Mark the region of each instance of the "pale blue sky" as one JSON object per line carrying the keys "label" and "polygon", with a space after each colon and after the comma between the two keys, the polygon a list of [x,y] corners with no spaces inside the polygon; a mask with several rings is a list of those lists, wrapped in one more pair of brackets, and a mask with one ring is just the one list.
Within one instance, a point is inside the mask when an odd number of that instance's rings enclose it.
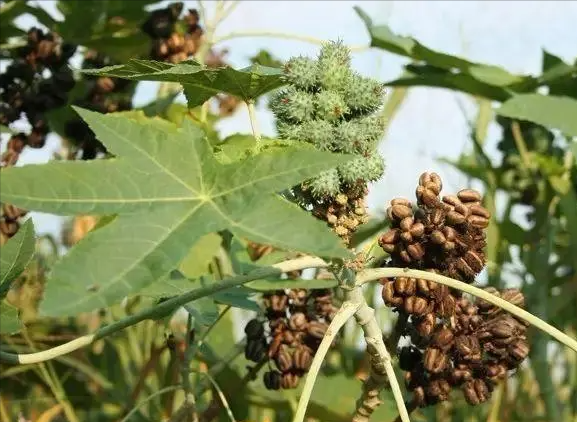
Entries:
{"label": "pale blue sky", "polygon": [[[543,48],[567,60],[573,60],[577,55],[577,2],[570,1],[297,1],[241,1],[236,9],[217,31],[217,37],[233,31],[265,30],[302,35],[328,40],[340,38],[350,45],[368,45],[369,38],[362,22],[352,10],[357,4],[366,10],[376,23],[387,23],[397,33],[414,37],[429,47],[477,61],[503,66],[513,72],[539,74]],[[437,162],[436,157],[456,157],[465,148],[469,148],[468,131],[458,100],[466,102],[469,114],[475,112],[468,97],[439,89],[417,88],[412,90],[392,124],[379,149],[387,161],[387,170],[383,179],[372,186],[369,203],[374,211],[383,209],[391,198],[399,195],[412,197],[418,175],[424,171],[437,171],[444,178],[446,189],[452,191],[462,188],[465,178]],[[230,51],[228,59],[235,67],[248,64],[247,59],[264,47],[282,59],[301,54],[316,55],[319,46],[299,41],[254,37],[226,41],[216,47],[227,47]],[[384,80],[391,80],[399,75],[406,60],[391,54],[372,49],[354,54],[353,64],[359,72]],[[220,125],[224,135],[236,132],[251,132],[246,110],[242,109]],[[47,160],[51,152],[57,149],[57,141],[53,139],[44,151],[26,151],[21,162],[38,162]],[[257,113],[262,132],[273,135],[272,115],[262,107]],[[44,217],[36,218],[39,232],[53,232],[57,231],[56,219]],[[136,101],[141,104],[151,98],[156,91],[151,84],[144,84],[138,91]],[[492,127],[489,143],[495,145],[499,132]],[[50,11],[54,11],[54,1],[41,1]],[[210,18],[215,2],[207,1],[206,6]],[[196,7],[196,1],[185,1],[186,7]]]}

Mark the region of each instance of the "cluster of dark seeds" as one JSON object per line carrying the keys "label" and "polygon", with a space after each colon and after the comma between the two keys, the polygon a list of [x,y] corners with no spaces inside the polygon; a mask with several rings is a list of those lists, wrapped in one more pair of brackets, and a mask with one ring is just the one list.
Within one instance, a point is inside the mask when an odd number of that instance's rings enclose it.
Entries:
{"label": "cluster of dark seeds", "polygon": [[6,151],[2,154],[1,161],[2,166],[14,165],[26,145],[32,148],[42,148],[50,131],[46,117],[46,112],[61,107],[67,103],[68,93],[76,84],[71,70],[68,66],[68,61],[76,50],[76,46],[64,43],[56,33],[44,33],[41,29],[33,28],[27,32],[27,43],[22,47],[14,49],[14,54],[11,63],[0,77],[0,124],[7,126],[23,117],[27,119],[31,127],[29,134],[23,132],[14,135],[9,141]]}
{"label": "cluster of dark seeds", "polygon": [[[526,338],[526,324],[487,302],[479,300],[471,302],[458,291],[428,280],[406,277],[381,279],[383,287],[382,294],[384,302],[397,310],[406,324],[401,334],[411,341],[400,349],[399,354],[401,368],[406,371],[406,382],[416,405],[423,407],[447,400],[453,388],[461,388],[467,402],[473,405],[487,401],[497,380],[507,377],[510,371],[516,369],[528,355],[529,347]],[[406,267],[433,272],[473,284],[476,275],[486,266],[484,229],[489,225],[490,214],[481,204],[482,196],[472,189],[461,190],[457,195],[439,196],[442,189],[442,181],[436,173],[424,173],[420,178],[416,193],[417,201],[415,206],[405,198],[394,199],[387,211],[392,228],[380,238],[379,243],[390,256],[387,266]],[[497,290],[489,287],[489,292],[520,307],[524,306],[524,296],[516,289]]]}
{"label": "cluster of dark seeds", "polygon": [[245,328],[247,339],[245,355],[248,360],[259,363],[269,361],[269,369],[264,375],[263,380],[266,388],[273,390],[297,388],[301,377],[308,371],[315,353],[328,328],[330,322],[337,310],[333,302],[332,292],[327,289],[315,290],[293,289],[286,292],[281,290],[270,293],[264,295],[265,319],[259,318],[249,321]]}

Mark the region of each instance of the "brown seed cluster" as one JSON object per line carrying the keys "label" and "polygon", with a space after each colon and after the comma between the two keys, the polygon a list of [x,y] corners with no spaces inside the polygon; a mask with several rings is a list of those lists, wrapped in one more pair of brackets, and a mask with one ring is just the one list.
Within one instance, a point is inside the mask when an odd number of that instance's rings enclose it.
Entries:
{"label": "brown seed cluster", "polygon": [[[468,404],[475,405],[487,401],[490,397],[496,382],[509,376],[510,372],[516,369],[528,355],[529,347],[526,337],[527,324],[504,312],[499,308],[481,300],[472,302],[462,296],[457,302],[454,314],[450,320],[436,319],[430,321],[431,329],[423,330],[423,326],[409,324],[408,333],[412,343],[400,349],[399,357],[401,368],[406,371],[406,386],[412,393],[416,405],[424,407],[448,400],[451,392],[454,388],[460,388]],[[522,293],[515,289],[507,289],[500,292],[490,288],[486,290],[503,298],[519,306],[523,306],[524,301]]]}
{"label": "brown seed cluster", "polygon": [[67,103],[68,93],[74,86],[75,82],[72,71],[67,65],[69,59],[76,50],[76,46],[66,43],[55,33],[45,33],[37,28],[31,28],[27,34],[27,43],[22,47],[14,49],[14,54],[11,63],[0,77],[0,124],[7,126],[25,116],[31,127],[30,133],[18,133],[9,140],[7,148],[0,159],[2,166],[14,165],[26,145],[32,148],[43,148],[49,128],[45,115],[48,111],[61,107]]}
{"label": "brown seed cluster", "polygon": [[[458,291],[436,282],[408,277],[382,279],[382,296],[385,303],[399,311],[407,323],[401,335],[410,337],[410,344],[400,349],[400,365],[406,373],[407,388],[413,393],[415,403],[419,406],[426,406],[447,400],[453,388],[461,388],[468,403],[477,404],[488,400],[495,382],[516,368],[528,355],[529,348],[526,338],[526,324],[485,301],[471,302]],[[423,173],[420,178],[416,193],[417,200],[415,206],[405,198],[394,199],[387,211],[392,228],[379,239],[380,246],[391,255],[387,266],[406,267],[433,272],[473,284],[476,275],[486,266],[484,229],[489,225],[490,214],[481,204],[481,194],[471,189],[460,190],[457,194],[440,197],[442,182],[437,173]],[[495,289],[487,290],[518,306],[524,306],[523,294],[515,289],[507,289],[500,292]]]}
{"label": "brown seed cluster", "polygon": [[[199,23],[199,15],[197,9],[190,9],[183,19],[179,20],[184,4],[180,2],[171,4],[166,8],[153,11],[145,22],[141,26],[142,31],[148,35],[152,40],[152,45],[150,53],[150,57],[155,60],[178,63],[195,54],[199,48],[203,31]],[[185,30],[181,32],[177,30],[177,24],[181,23]]]}
{"label": "brown seed cluster", "polygon": [[[281,290],[264,295],[265,316],[267,320],[255,319],[249,321],[245,328],[247,339],[245,353],[246,359],[256,362],[269,361],[269,370],[264,375],[263,380],[266,388],[273,390],[284,389],[292,389],[297,387],[302,376],[308,371],[315,353],[337,309],[333,302],[332,292],[327,289],[314,290],[292,289],[286,292]],[[274,368],[270,365],[274,362]]]}

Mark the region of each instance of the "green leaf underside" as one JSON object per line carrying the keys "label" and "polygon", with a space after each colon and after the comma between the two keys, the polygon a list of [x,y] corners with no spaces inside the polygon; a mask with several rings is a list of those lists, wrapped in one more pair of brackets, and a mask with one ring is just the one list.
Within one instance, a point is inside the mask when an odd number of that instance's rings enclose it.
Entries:
{"label": "green leaf underside", "polygon": [[0,334],[13,334],[21,329],[21,323],[19,319],[19,310],[4,300],[0,304]]}
{"label": "green leaf underside", "polygon": [[217,162],[203,133],[186,118],[181,129],[159,119],[131,119],[121,115],[103,115],[85,110],[77,109],[98,137],[117,158],[87,162],[56,162],[40,165],[30,165],[2,170],[0,200],[26,209],[63,215],[80,214],[104,215],[117,214],[116,218],[104,227],[93,231],[56,264],[51,273],[51,287],[46,293],[40,310],[47,316],[66,316],[108,306],[160,279],[177,266],[200,237],[211,232],[227,229],[240,236],[282,248],[323,256],[343,257],[350,255],[336,236],[320,221],[273,194],[350,159],[351,157],[313,151],[295,151],[263,153],[235,164],[223,165]]}
{"label": "green leaf underside", "polygon": [[17,278],[24,270],[34,255],[35,247],[35,235],[33,221],[29,218],[20,228],[17,234],[13,237],[4,245],[0,249],[0,299],[4,297],[7,293],[13,280]]}
{"label": "green leaf underside", "polygon": [[262,95],[283,85],[282,70],[258,65],[253,65],[239,70],[229,67],[223,67],[214,69],[203,66],[194,61],[186,61],[176,64],[147,60],[140,60],[134,59],[123,65],[108,66],[100,69],[91,69],[82,71],[87,74],[103,76],[116,77],[140,81],[176,82],[182,84],[189,108],[199,106],[217,93],[227,93],[238,97],[246,101],[253,100]]}
{"label": "green leaf underside", "polygon": [[515,96],[503,104],[497,111],[499,115],[522,120],[528,120],[553,129],[557,129],[570,136],[577,136],[577,100],[569,97],[551,96],[546,96],[538,94],[522,94]]}

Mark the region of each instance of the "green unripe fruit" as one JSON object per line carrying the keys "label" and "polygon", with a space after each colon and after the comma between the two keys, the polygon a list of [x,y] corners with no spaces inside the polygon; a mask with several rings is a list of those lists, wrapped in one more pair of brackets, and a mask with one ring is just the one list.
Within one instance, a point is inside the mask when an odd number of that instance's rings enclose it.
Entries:
{"label": "green unripe fruit", "polygon": [[315,107],[314,96],[304,91],[297,90],[295,87],[290,86],[286,89],[278,93],[272,98],[270,106],[272,111],[279,119],[297,122],[309,120],[313,117]]}
{"label": "green unripe fruit", "polygon": [[342,39],[337,41],[330,41],[323,44],[320,50],[318,60],[318,64],[322,66],[328,66],[334,64],[345,67],[349,68],[351,63],[350,54],[350,49],[343,44]]}
{"label": "green unripe fruit", "polygon": [[366,145],[371,145],[370,147],[372,150],[381,139],[382,139],[386,125],[386,121],[381,117],[377,115],[371,115],[357,119],[357,122],[361,125],[363,132],[363,138],[369,143]]}
{"label": "green unripe fruit", "polygon": [[356,112],[370,113],[373,112],[383,104],[383,100],[384,88],[383,84],[376,80],[362,76],[358,74],[354,74],[346,86],[345,93],[345,98],[350,109]]}
{"label": "green unripe fruit", "polygon": [[278,134],[281,139],[286,139],[297,140],[301,141],[306,139],[306,133],[302,124],[295,124],[281,121],[277,121],[277,130]]}
{"label": "green unripe fruit", "polygon": [[364,173],[364,169],[366,161],[365,157],[361,156],[357,158],[347,162],[338,167],[338,172],[342,181],[347,184],[353,184],[359,180],[363,178]]}
{"label": "green unripe fruit", "polygon": [[359,144],[367,142],[364,139],[365,136],[364,131],[364,126],[357,120],[353,120],[349,121],[343,121],[338,124],[335,129],[335,147],[338,152],[349,153],[354,153],[357,151]]}
{"label": "green unripe fruit", "polygon": [[302,129],[302,139],[311,143],[318,149],[322,151],[331,151],[334,149],[335,135],[334,127],[328,122],[323,120],[312,120],[303,124]]}
{"label": "green unripe fruit", "polygon": [[325,171],[320,174],[315,178],[310,180],[308,184],[310,188],[312,195],[317,198],[320,199],[334,196],[339,193],[340,187],[340,181],[338,173],[336,169],[330,169],[332,170]]}
{"label": "green unripe fruit", "polygon": [[323,64],[319,63],[317,69],[317,77],[319,84],[323,89],[340,92],[345,92],[350,87],[352,74],[350,68],[339,64],[335,62],[328,62],[330,63]]}
{"label": "green unripe fruit", "polygon": [[316,61],[306,57],[298,56],[300,57],[293,57],[286,62],[284,69],[285,76],[288,82],[294,86],[306,90],[310,90],[317,84],[317,70]]}
{"label": "green unripe fruit", "polygon": [[343,115],[349,112],[349,110],[342,96],[333,91],[322,91],[315,94],[315,112],[318,119],[329,121],[335,121],[342,118]]}
{"label": "green unripe fruit", "polygon": [[384,173],[385,167],[384,158],[376,151],[366,159],[366,164],[365,171],[364,180],[368,182],[374,182],[380,179]]}

